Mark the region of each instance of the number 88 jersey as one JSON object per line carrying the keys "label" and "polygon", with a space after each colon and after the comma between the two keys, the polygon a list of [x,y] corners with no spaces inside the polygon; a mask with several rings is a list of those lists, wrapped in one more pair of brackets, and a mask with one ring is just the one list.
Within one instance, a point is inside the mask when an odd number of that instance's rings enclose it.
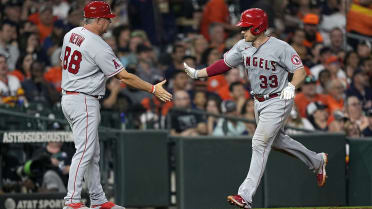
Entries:
{"label": "number 88 jersey", "polygon": [[267,94],[278,93],[282,91],[282,89],[286,87],[288,82],[288,73],[292,73],[303,66],[300,58],[294,49],[289,44],[274,37],[270,37],[266,42],[258,48],[258,49],[252,46],[252,42],[247,42],[243,39],[236,43],[229,51],[224,54],[224,60],[227,65],[231,67],[235,67],[243,64],[251,85],[254,94]]}
{"label": "number 88 jersey", "polygon": [[115,75],[124,69],[121,63],[114,53],[110,46],[99,36],[82,27],[77,27],[68,32],[64,37],[62,49],[60,58],[62,63],[62,82],[61,86],[64,91],[72,91],[84,93],[90,95],[98,95],[103,96],[105,93],[105,85],[107,78]]}

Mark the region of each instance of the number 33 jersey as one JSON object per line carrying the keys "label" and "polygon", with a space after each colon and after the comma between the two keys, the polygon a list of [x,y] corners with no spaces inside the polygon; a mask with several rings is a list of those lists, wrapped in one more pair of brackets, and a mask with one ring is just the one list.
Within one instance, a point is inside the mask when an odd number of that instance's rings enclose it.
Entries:
{"label": "number 33 jersey", "polygon": [[99,36],[82,27],[77,27],[68,32],[64,37],[62,49],[60,58],[62,63],[62,82],[61,86],[63,90],[79,92],[91,95],[99,95],[103,96],[105,93],[105,86],[107,78],[112,77],[124,69],[121,63],[114,53],[110,46]]}
{"label": "number 33 jersey", "polygon": [[247,42],[243,39],[237,42],[229,51],[224,54],[224,62],[230,67],[235,67],[239,65],[243,65],[248,76],[254,94],[268,94],[281,92],[287,85],[288,81],[288,74],[293,72],[303,66],[300,58],[294,49],[289,44],[274,37],[270,37],[266,42],[258,48],[253,47],[251,42]]}

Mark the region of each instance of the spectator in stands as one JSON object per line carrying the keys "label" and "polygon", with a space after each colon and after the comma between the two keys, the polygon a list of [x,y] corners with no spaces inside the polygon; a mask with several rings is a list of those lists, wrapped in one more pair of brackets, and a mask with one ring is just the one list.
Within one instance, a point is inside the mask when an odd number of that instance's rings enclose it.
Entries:
{"label": "spectator in stands", "polygon": [[221,53],[223,52],[225,48],[224,41],[225,40],[224,27],[220,24],[216,23],[212,23],[209,27],[209,29],[210,45],[208,46],[215,48]]}
{"label": "spectator in stands", "polygon": [[359,130],[363,130],[368,126],[368,122],[367,118],[363,115],[362,108],[362,104],[358,97],[354,96],[348,96],[345,102],[345,109],[346,115],[352,123],[354,123],[359,126]]}
{"label": "spectator in stands", "polygon": [[[196,136],[202,134],[207,134],[207,128],[205,123],[202,119],[201,115],[193,114],[188,113],[174,110],[167,114],[171,114],[170,119],[171,117],[171,123],[172,127],[170,133],[174,136]],[[178,90],[174,92],[174,108],[185,109],[191,108],[191,104],[189,95],[186,91],[182,90]]]}
{"label": "spectator in stands", "polygon": [[[345,84],[339,79],[334,79],[330,81],[327,86],[327,90],[328,94],[327,93],[326,98],[328,109],[329,112],[331,117],[329,118],[332,118],[334,111],[338,110],[341,111],[343,110],[344,104],[344,99],[343,99],[345,96],[344,92],[345,90]],[[329,122],[331,121],[330,119]]]}
{"label": "spectator in stands", "polygon": [[20,50],[25,53],[29,53],[33,55],[34,59],[35,59],[40,62],[44,63],[48,65],[50,62],[49,58],[46,53],[42,48],[40,44],[39,36],[37,33],[33,33],[25,32],[20,38]]}
{"label": "spectator in stands", "polygon": [[[219,114],[221,113],[220,108],[220,104],[221,106],[220,100],[215,97],[208,97],[208,99],[206,105],[206,110],[208,113]],[[219,118],[212,116],[208,116],[207,119],[207,131],[210,136],[212,134],[214,129],[217,124],[217,119]]]}
{"label": "spectator in stands", "polygon": [[171,92],[175,92],[179,90],[189,90],[188,87],[188,85],[190,80],[185,71],[176,71],[173,76],[171,89],[168,90]]}
{"label": "spectator in stands", "polygon": [[47,72],[45,72],[44,77],[46,81],[52,84],[53,84],[54,88],[59,92],[63,91],[62,90],[61,86],[62,76],[62,70],[61,61],[59,60],[58,64],[52,67],[48,68]]}
{"label": "spectator in stands", "polygon": [[332,56],[333,56],[333,54],[330,49],[329,47],[322,47],[324,48],[320,49],[319,54],[320,57],[319,58],[320,63],[310,68],[311,75],[312,75],[316,78],[314,79],[318,79],[319,72],[325,69],[325,63],[328,58]]}
{"label": "spectator in stands", "polygon": [[104,109],[109,109],[113,107],[117,100],[121,89],[120,81],[116,79],[110,79],[107,83],[107,92],[105,97],[102,103]]}
{"label": "spectator in stands", "polygon": [[59,96],[56,90],[53,85],[49,83],[44,79],[44,75],[45,67],[42,63],[36,61],[31,64],[31,77],[30,79],[26,79],[22,84],[23,87],[25,91],[26,98],[27,98],[29,102],[38,102],[43,103],[46,105],[52,105],[56,103],[59,99]]}
{"label": "spectator in stands", "polygon": [[195,107],[195,109],[199,110],[203,110],[204,111],[206,109],[207,95],[205,91],[196,91],[194,92],[193,103]]}
{"label": "spectator in stands", "polygon": [[331,75],[329,70],[325,69],[321,71],[320,70],[319,77],[317,85],[317,90],[316,88],[317,93],[322,94],[326,94],[328,91],[327,86],[329,82],[331,79]]}
{"label": "spectator in stands", "polygon": [[357,46],[356,50],[358,54],[358,55],[361,59],[369,57],[371,54],[371,49],[372,47],[370,42],[368,41],[361,41]]}
{"label": "spectator in stands", "polygon": [[370,57],[365,58],[360,61],[360,68],[362,71],[366,73],[369,78],[369,87],[372,87],[372,56],[368,56]]}
{"label": "spectator in stands", "polygon": [[[344,45],[343,33],[341,29],[342,28],[335,27],[337,28],[333,28],[329,33],[330,35],[330,48],[332,53],[337,54],[342,51],[347,51],[345,46]],[[350,48],[347,49],[350,50]],[[339,58],[341,58],[340,56]]]}
{"label": "spectator in stands", "polygon": [[362,135],[366,137],[372,137],[372,108],[370,109],[366,112],[366,115],[368,119],[368,127],[367,127],[362,131]]}
{"label": "spectator in stands", "polygon": [[53,28],[53,24],[54,22],[57,18],[53,16],[53,9],[49,2],[43,3],[40,7],[38,13],[35,13],[30,16],[29,15],[29,20],[33,22],[37,26],[41,43],[43,42],[45,38],[51,35]]}
{"label": "spectator in stands", "polygon": [[315,43],[310,50],[311,53],[308,55],[311,55],[307,61],[307,62],[303,63],[305,64],[311,69],[313,67],[320,64],[321,62],[321,57],[320,52],[323,47],[324,49],[324,45],[321,43]]}
{"label": "spectator in stands", "polygon": [[62,20],[58,20],[54,22],[54,26],[50,36],[49,36],[44,40],[42,48],[45,53],[46,51],[47,56],[50,57],[50,61],[52,61],[51,59],[55,51],[60,52],[59,48],[62,46],[63,42],[63,38],[66,32],[66,30],[65,32],[66,27]]}
{"label": "spectator in stands", "polygon": [[345,131],[344,128],[345,122],[350,119],[348,119],[343,112],[344,111],[336,110],[336,112],[335,110],[331,116],[335,119],[329,124],[329,129],[328,131],[332,133],[343,133]]}
{"label": "spectator in stands", "polygon": [[372,88],[369,87],[369,82],[367,74],[360,69],[358,69],[354,72],[352,82],[350,86],[346,91],[346,96],[348,97],[352,96],[356,96],[362,104],[362,108],[366,110],[372,107]]}
{"label": "spectator in stands", "polygon": [[16,69],[9,73],[14,76],[15,76],[22,82],[26,79],[32,78],[31,77],[31,65],[34,60],[35,62],[33,54],[29,53],[22,53],[16,64]]}
{"label": "spectator in stands", "polygon": [[230,16],[226,2],[225,1],[227,0],[209,0],[207,4],[204,7],[201,23],[201,34],[208,40],[210,40],[209,33],[208,34],[209,26],[213,23],[217,23],[223,26],[226,30],[230,30],[234,28],[234,27],[230,25],[229,20],[230,20]]}
{"label": "spectator in stands", "polygon": [[[288,118],[287,123],[286,125],[289,126],[297,128],[306,129],[306,130],[313,131],[314,129],[313,125],[311,124],[307,118],[305,118],[301,117],[296,108],[296,106],[293,106],[293,107]],[[288,128],[285,130],[286,134],[301,134],[306,133],[306,132],[290,129],[292,128]]]}
{"label": "spectator in stands", "polygon": [[208,41],[202,35],[198,35],[193,39],[192,46],[192,54],[196,59],[196,65],[199,66],[201,65],[201,61],[203,52],[208,48]]}
{"label": "spectator in stands", "polygon": [[14,106],[15,105],[17,101],[22,100],[26,103],[28,102],[24,96],[24,92],[21,86],[21,84],[17,77],[8,74],[8,70],[7,61],[5,55],[0,54],[0,104],[5,103],[10,104]]}
{"label": "spectator in stands", "polygon": [[237,111],[239,114],[242,110],[243,106],[245,102],[249,97],[248,92],[244,87],[242,82],[238,81],[230,84],[229,88],[229,92],[231,96],[231,100],[234,101],[237,107]]}
{"label": "spectator in stands", "polygon": [[[201,65],[198,67],[201,68],[211,65],[221,58],[221,54],[217,49],[213,48],[208,48],[203,52],[201,60]],[[216,75],[218,76],[209,77],[207,80],[208,85],[207,87],[209,92],[216,92],[218,89],[227,84],[227,83],[224,76],[222,75]]]}
{"label": "spectator in stands", "polygon": [[187,65],[192,66],[195,68],[197,63],[195,62],[197,62],[196,57],[188,55],[187,55],[183,57],[183,63],[184,61]]}
{"label": "spectator in stands", "polygon": [[[240,121],[231,120],[223,118],[219,118],[216,126],[212,134],[214,136],[239,136],[247,133],[246,128],[244,123]],[[221,109],[222,113],[226,116],[234,117],[238,117],[237,107],[235,102],[231,100],[226,100],[221,103]]]}
{"label": "spectator in stands", "polygon": [[372,74],[372,55],[370,56],[369,56],[365,58],[360,61],[360,67],[362,70],[363,71],[369,75],[367,76],[371,76]]}
{"label": "spectator in stands", "polygon": [[116,40],[117,46],[119,52],[128,50],[130,38],[131,32],[130,28],[126,25],[119,25],[119,26],[113,29],[113,34]]}
{"label": "spectator in stands", "polygon": [[323,42],[323,38],[319,32],[318,31],[319,17],[317,14],[309,13],[303,17],[303,21],[305,34],[305,39],[303,43],[306,47],[310,48],[312,47],[314,43],[319,43]]}
{"label": "spectator in stands", "polygon": [[154,82],[159,81],[163,80],[163,76],[159,70],[155,68],[155,61],[153,56],[153,52],[152,48],[142,44],[138,44],[136,52],[137,52],[138,63],[136,69],[136,74],[142,79],[150,83],[156,83]]}
{"label": "spectator in stands", "polygon": [[358,68],[359,58],[358,54],[354,51],[349,51],[346,55],[344,61],[344,68],[347,78],[347,82],[349,86],[352,82],[352,78],[355,70]]}
{"label": "spectator in stands", "polygon": [[121,82],[116,79],[109,79],[107,83],[106,84],[106,92],[104,98],[101,102],[101,104],[104,110],[109,110],[114,111],[120,113],[127,113],[131,106],[138,103],[132,102],[132,98],[136,98],[134,96],[136,92],[129,95],[127,93],[133,90],[130,87],[122,88]]}
{"label": "spectator in stands", "polygon": [[180,44],[177,44],[173,46],[172,53],[171,58],[172,56],[172,62],[170,67],[166,70],[165,75],[166,79],[168,79],[168,80],[173,77],[173,74],[177,71],[183,71],[184,69],[183,63],[183,59],[186,54],[186,50],[184,46]]}
{"label": "spectator in stands", "polygon": [[[246,99],[244,103],[239,116],[244,118],[247,119],[254,121],[255,120],[254,105],[254,100],[250,99]],[[246,127],[247,132],[248,130],[249,135],[253,136],[254,133],[256,128],[256,123],[245,123]]]}
{"label": "spectator in stands", "polygon": [[341,65],[340,64],[339,58],[336,56],[330,56],[330,57],[326,59],[324,66],[330,73],[330,79],[339,79],[344,80],[344,81],[346,85],[346,76],[345,72],[341,69],[340,68]]}
{"label": "spectator in stands", "polygon": [[349,121],[351,120],[346,120],[345,124],[344,122],[344,127],[345,133],[347,137],[360,138],[361,136],[361,132],[359,126],[354,122]]}
{"label": "spectator in stands", "polygon": [[73,28],[78,27],[81,23],[82,18],[83,20],[83,8],[78,6],[79,5],[73,5],[69,10],[67,19],[67,23],[66,24],[68,29],[66,30],[68,31],[72,29]]}
{"label": "spectator in stands", "polygon": [[316,93],[316,80],[311,76],[307,76],[305,79],[304,83],[302,86],[302,92],[298,93],[295,97],[295,103],[297,106],[298,111],[301,116],[306,118],[307,117],[306,113],[306,109],[308,105],[312,102],[320,101],[324,104],[326,104],[326,99],[325,95]]}
{"label": "spectator in stands", "polygon": [[1,25],[0,26],[0,54],[2,54],[6,56],[9,70],[11,71],[15,69],[15,66],[20,53],[18,48],[17,45],[12,44],[13,40],[13,34],[16,34],[16,25],[14,22],[8,21],[2,21]]}
{"label": "spectator in stands", "polygon": [[298,29],[300,28],[296,29],[293,36],[291,45],[299,55],[304,64],[307,58],[307,50],[308,50],[306,46],[305,47],[303,43],[305,40],[305,31],[302,29]]}
{"label": "spectator in stands", "polygon": [[[226,72],[225,79],[226,83],[227,82],[225,85],[219,87],[217,91],[218,95],[220,96],[222,100],[233,100],[232,95],[230,90],[230,86],[234,83],[236,82],[240,82],[241,78],[240,76],[239,69],[237,68],[233,68]],[[214,78],[213,76],[212,78]],[[248,96],[247,98],[249,98]],[[244,90],[244,87],[243,88]]]}
{"label": "spectator in stands", "polygon": [[137,30],[132,32],[129,41],[129,48],[128,46],[129,51],[126,53],[125,51],[124,53],[120,58],[121,62],[126,66],[138,65],[137,64],[138,60],[137,59],[137,52],[136,52],[138,44],[142,44],[148,47],[152,46],[150,45],[146,35],[143,31]]}
{"label": "spectator in stands", "polygon": [[18,0],[10,0],[6,2],[3,9],[4,15],[3,19],[7,19],[12,21],[15,23],[19,23],[21,17],[22,1]]}
{"label": "spectator in stands", "polygon": [[315,130],[323,131],[327,131],[328,130],[328,126],[327,123],[328,117],[327,106],[322,103],[323,102],[317,101],[309,104],[306,109],[308,119],[313,126]]}
{"label": "spectator in stands", "polygon": [[33,33],[38,33],[38,29],[36,25],[32,22],[28,20],[24,21],[22,21],[19,25],[19,35],[21,35],[26,32]]}

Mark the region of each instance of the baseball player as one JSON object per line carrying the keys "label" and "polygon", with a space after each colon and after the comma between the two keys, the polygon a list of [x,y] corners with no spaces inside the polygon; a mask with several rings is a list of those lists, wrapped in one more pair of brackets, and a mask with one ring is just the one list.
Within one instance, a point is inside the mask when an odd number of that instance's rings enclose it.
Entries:
{"label": "baseball player", "polygon": [[72,129],[76,152],[73,156],[69,174],[68,191],[65,200],[65,205],[64,209],[89,209],[81,203],[81,192],[84,179],[89,189],[91,208],[102,209],[123,209],[125,208],[108,201],[100,183],[100,172],[99,168],[100,150],[98,135],[98,128],[100,121],[100,105],[99,100],[105,93],[105,85],[107,78],[114,76],[121,81],[135,88],[152,93],[162,101],[170,101],[173,96],[162,88],[165,80],[155,85],[152,85],[140,79],[136,76],[126,71],[107,43],[101,37],[107,30],[111,22],[111,18],[116,17],[111,12],[109,5],[103,1],[92,1],[85,6],[84,11],[85,23],[84,27],[77,27],[68,32],[64,37],[61,56],[63,70],[62,75],[62,84],[63,94],[61,103],[63,112]]}
{"label": "baseball player", "polygon": [[[323,153],[318,154],[309,150],[301,144],[284,134],[284,129],[285,122],[291,111],[294,101],[295,90],[305,78],[305,72],[300,58],[293,48],[288,44],[276,38],[267,36],[264,33],[268,26],[268,19],[266,14],[263,10],[256,8],[246,10],[242,13],[240,22],[236,25],[240,27],[244,38],[236,43],[229,51],[224,54],[224,58],[205,68],[200,70],[196,70],[184,64],[185,70],[190,77],[195,79],[212,76],[223,73],[236,66],[243,65],[250,81],[252,89],[252,95],[254,99],[254,108],[257,127],[252,140],[252,155],[250,169],[246,178],[239,188],[237,195],[228,196],[227,198],[230,203],[242,208],[252,208],[252,198],[257,189],[264,171],[269,153],[272,147],[286,152],[295,156],[302,161],[312,170],[317,173],[317,182],[320,187],[324,186],[326,179],[327,154]],[[292,82],[288,82],[288,73],[294,73]]]}

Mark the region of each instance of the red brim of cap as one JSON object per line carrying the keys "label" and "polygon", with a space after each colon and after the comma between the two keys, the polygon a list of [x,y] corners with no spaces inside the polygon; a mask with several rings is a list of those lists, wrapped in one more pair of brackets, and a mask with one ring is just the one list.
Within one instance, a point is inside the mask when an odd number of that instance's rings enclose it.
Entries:
{"label": "red brim of cap", "polygon": [[116,17],[116,15],[112,13],[107,15],[106,14],[105,18],[112,18]]}

